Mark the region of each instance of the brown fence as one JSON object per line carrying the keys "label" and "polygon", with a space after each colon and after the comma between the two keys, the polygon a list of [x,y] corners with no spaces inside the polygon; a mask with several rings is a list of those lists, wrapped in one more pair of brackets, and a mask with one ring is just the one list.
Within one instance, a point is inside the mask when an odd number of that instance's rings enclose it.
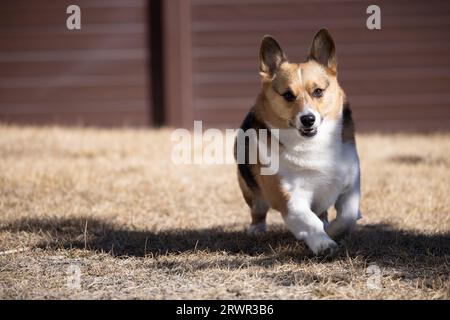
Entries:
{"label": "brown fence", "polygon": [[[0,121],[48,123],[52,121],[101,125],[144,124],[162,124],[191,127],[193,120],[204,120],[205,126],[236,127],[254,101],[259,88],[257,62],[259,42],[263,34],[271,34],[279,40],[291,60],[300,62],[304,59],[312,37],[319,28],[327,27],[336,39],[339,67],[339,78],[351,103],[359,129],[389,131],[412,130],[449,130],[450,123],[450,2],[443,0],[385,0],[376,2],[361,0],[316,1],[308,0],[149,0],[83,0],[75,1],[82,9],[82,31],[68,31],[65,27],[65,8],[74,1],[11,1],[2,1],[0,19]],[[381,6],[381,30],[367,30],[366,25],[366,9],[371,3]]]}
{"label": "brown fence", "polygon": [[339,64],[339,79],[349,97],[359,128],[370,130],[411,130],[446,129],[450,127],[450,2],[433,0],[427,1],[396,0],[376,2],[381,8],[382,30],[367,30],[366,25],[366,8],[374,1],[286,1],[268,0],[260,1],[192,0],[192,18],[193,100],[194,118],[203,120],[212,125],[233,125],[244,116],[245,112],[252,104],[259,87],[257,68],[257,58],[259,42],[262,35],[271,34],[277,38],[292,61],[304,61],[312,36],[320,27],[327,27],[335,37]]}
{"label": "brown fence", "polygon": [[[150,123],[150,95],[149,72],[148,17],[147,2],[143,0],[120,0],[110,1],[88,0],[38,0],[3,0],[1,4],[0,17],[0,120],[21,123],[49,123],[103,125],[144,125]],[[66,27],[66,8],[73,3],[81,7],[82,30],[69,31]]]}

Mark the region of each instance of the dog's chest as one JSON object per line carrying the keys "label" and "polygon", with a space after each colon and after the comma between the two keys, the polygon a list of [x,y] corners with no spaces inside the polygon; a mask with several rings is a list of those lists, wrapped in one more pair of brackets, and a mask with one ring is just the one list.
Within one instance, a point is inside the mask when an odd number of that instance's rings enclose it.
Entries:
{"label": "dog's chest", "polygon": [[326,210],[334,204],[339,196],[351,183],[356,173],[357,164],[353,159],[352,154],[352,146],[347,146],[339,142],[331,143],[318,144],[310,148],[306,145],[299,148],[293,148],[283,151],[280,155],[280,174],[283,189],[289,193],[291,201],[305,201],[310,205],[312,210],[318,214]]}

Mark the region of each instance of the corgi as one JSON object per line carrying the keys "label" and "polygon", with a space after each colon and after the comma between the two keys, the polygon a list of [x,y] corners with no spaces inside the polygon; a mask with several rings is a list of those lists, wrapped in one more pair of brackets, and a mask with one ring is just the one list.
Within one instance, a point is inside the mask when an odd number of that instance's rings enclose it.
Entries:
{"label": "corgi", "polygon": [[[260,43],[259,66],[262,86],[255,103],[245,118],[240,128],[240,132],[245,132],[250,129],[265,129],[279,133],[270,135],[271,143],[277,143],[279,148],[278,170],[275,174],[267,175],[260,174],[262,165],[258,159],[256,163],[238,163],[238,182],[244,198],[250,209],[252,220],[247,233],[254,235],[266,231],[266,215],[270,208],[280,212],[287,227],[298,240],[304,241],[314,254],[328,255],[336,253],[338,246],[336,241],[352,231],[361,215],[360,210],[360,172],[359,159],[356,146],[354,124],[351,111],[344,92],[337,81],[337,60],[334,40],[326,29],[320,29],[314,37],[306,61],[302,63],[290,63],[279,44],[273,37],[265,35]],[[235,139],[235,159],[237,148],[243,148],[248,152],[248,140]],[[329,224],[327,210],[334,205],[336,209],[336,218]],[[246,141],[244,146],[238,145],[238,141]]]}

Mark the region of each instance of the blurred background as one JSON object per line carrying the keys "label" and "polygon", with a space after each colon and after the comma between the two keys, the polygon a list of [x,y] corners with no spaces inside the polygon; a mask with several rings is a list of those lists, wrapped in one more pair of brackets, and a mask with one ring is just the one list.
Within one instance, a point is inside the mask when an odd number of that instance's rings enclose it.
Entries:
{"label": "blurred background", "polygon": [[[295,0],[64,0],[2,0],[0,14],[0,121],[4,123],[48,125],[54,124],[118,127],[127,126],[164,126],[191,127],[194,120],[203,120],[206,127],[237,127],[252,104],[259,89],[258,60],[259,41],[265,33],[277,37],[291,61],[304,61],[313,35],[320,28],[327,27],[336,40],[339,66],[339,79],[349,99],[360,131],[441,131],[450,129],[450,2],[445,0],[394,0],[387,1],[337,0],[331,1]],[[66,26],[66,9],[71,3],[81,7],[81,30],[68,30]],[[381,9],[381,30],[366,29],[367,7],[376,3]]]}

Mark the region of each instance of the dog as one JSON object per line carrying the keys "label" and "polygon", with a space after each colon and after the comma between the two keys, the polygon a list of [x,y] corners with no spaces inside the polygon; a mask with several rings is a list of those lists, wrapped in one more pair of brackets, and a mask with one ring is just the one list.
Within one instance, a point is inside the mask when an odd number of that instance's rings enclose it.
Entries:
{"label": "dog", "polygon": [[[338,248],[336,241],[349,233],[355,228],[357,220],[361,218],[360,208],[360,173],[359,158],[356,147],[354,124],[351,111],[344,92],[337,81],[337,60],[334,40],[326,29],[320,29],[314,37],[306,61],[302,63],[290,63],[279,44],[273,37],[265,35],[260,43],[259,66],[262,86],[255,103],[245,118],[240,128],[243,133],[250,129],[257,131],[265,128],[271,132],[276,128],[279,134],[270,134],[271,143],[277,143],[279,148],[279,162],[278,173],[267,175],[261,174],[262,163],[258,160],[254,163],[238,163],[238,182],[244,198],[250,209],[252,222],[248,228],[248,234],[255,235],[266,231],[266,217],[268,210],[272,208],[280,212],[287,227],[298,240],[303,240],[315,255],[334,255]],[[336,218],[329,224],[327,210],[334,205],[336,210]],[[248,153],[250,141],[246,140],[243,147],[235,139],[235,158],[237,149],[241,147]]]}

